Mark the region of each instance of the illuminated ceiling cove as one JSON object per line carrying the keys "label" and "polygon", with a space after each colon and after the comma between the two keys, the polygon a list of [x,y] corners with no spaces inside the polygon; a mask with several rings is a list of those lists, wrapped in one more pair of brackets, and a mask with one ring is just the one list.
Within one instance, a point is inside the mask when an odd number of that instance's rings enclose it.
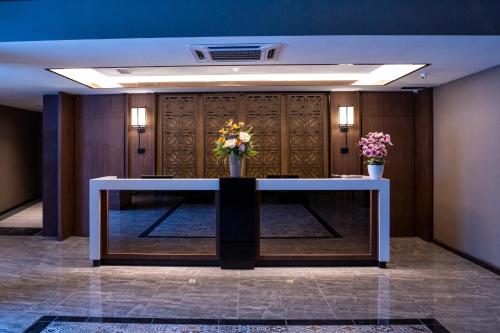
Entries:
{"label": "illuminated ceiling cove", "polygon": [[426,64],[337,64],[333,65],[257,65],[233,66],[229,65],[160,67],[127,67],[105,68],[49,68],[50,71],[94,89],[119,88],[185,87],[224,86],[311,86],[318,85],[341,86],[382,86],[387,84],[426,66]]}

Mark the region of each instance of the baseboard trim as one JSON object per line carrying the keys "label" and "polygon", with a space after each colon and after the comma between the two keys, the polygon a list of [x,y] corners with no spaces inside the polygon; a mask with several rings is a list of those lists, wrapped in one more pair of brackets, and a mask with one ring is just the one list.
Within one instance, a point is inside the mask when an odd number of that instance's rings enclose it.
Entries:
{"label": "baseboard trim", "polygon": [[36,197],[31,198],[16,205],[8,209],[1,212],[0,213],[0,221],[5,219],[29,207],[41,201],[43,197],[39,196],[34,196]]}
{"label": "baseboard trim", "polygon": [[440,247],[469,261],[489,271],[498,275],[500,275],[500,269],[495,267],[492,265],[482,260],[456,249],[438,240],[434,239],[433,238],[432,242]]}

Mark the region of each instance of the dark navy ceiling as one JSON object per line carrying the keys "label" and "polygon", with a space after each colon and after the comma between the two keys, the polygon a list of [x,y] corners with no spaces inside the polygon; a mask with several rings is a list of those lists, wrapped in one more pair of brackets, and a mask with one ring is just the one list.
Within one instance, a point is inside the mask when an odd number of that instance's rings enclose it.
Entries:
{"label": "dark navy ceiling", "polygon": [[500,35],[500,0],[246,0],[97,0],[75,1],[67,0],[38,0],[26,1],[2,0],[0,4],[0,41],[24,41],[47,40],[174,37],[296,35]]}

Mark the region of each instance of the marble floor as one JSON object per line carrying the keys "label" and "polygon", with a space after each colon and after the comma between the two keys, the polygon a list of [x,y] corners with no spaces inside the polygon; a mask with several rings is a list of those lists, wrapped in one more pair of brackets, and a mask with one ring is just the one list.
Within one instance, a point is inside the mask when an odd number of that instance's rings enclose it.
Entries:
{"label": "marble floor", "polygon": [[5,227],[28,228],[42,228],[42,219],[43,205],[41,201],[40,201],[30,205],[26,205],[24,209],[15,211],[14,214],[9,214],[3,218],[0,215],[0,227]]}
{"label": "marble floor", "polygon": [[42,237],[0,236],[0,332],[21,332],[42,316],[95,316],[164,318],[317,319],[434,318],[452,332],[500,332],[500,277],[433,244],[414,238],[393,238],[391,248],[392,259],[388,269],[372,267],[300,268],[258,268],[254,270],[223,270],[213,267],[135,267],[105,266],[93,268],[88,260],[88,238],[73,237],[61,242]]}

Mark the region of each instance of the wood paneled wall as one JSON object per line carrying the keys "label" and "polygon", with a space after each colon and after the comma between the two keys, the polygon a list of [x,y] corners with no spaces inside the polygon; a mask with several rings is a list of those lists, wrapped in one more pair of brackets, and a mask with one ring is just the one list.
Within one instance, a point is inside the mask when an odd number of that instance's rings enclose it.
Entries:
{"label": "wood paneled wall", "polygon": [[229,174],[227,163],[218,162],[213,154],[214,143],[219,135],[218,131],[229,118],[247,122],[255,127],[255,145],[259,153],[255,158],[246,161],[245,174],[254,177],[263,177],[280,174],[294,174],[304,177],[327,177],[329,162],[328,139],[329,135],[328,116],[328,95],[324,93],[223,93],[194,95],[180,94],[170,94],[160,95],[158,117],[161,130],[157,138],[158,146],[163,147],[158,152],[162,163],[156,168],[164,174],[179,177],[205,177],[209,178],[224,177]]}
{"label": "wood paneled wall", "polygon": [[[391,236],[415,236],[414,211],[414,132],[413,94],[409,92],[363,92],[361,96],[362,128],[362,135],[375,131],[383,131],[391,134],[394,146],[389,149],[389,155],[384,172],[384,177],[391,179]],[[366,166],[362,170],[366,174]]]}
{"label": "wood paneled wall", "polygon": [[126,176],[126,142],[125,137],[127,106],[127,95],[121,94],[119,95],[88,95],[76,97],[75,138],[75,158],[76,172],[75,181],[76,193],[75,197],[76,207],[75,236],[88,236],[88,197],[89,179],[105,176],[114,175],[122,178]]}
{"label": "wood paneled wall", "polygon": [[288,133],[288,156],[289,174],[299,175],[299,177],[312,178],[328,177],[329,156],[328,145],[329,130],[328,121],[328,100],[326,94],[288,94],[286,107],[287,113],[287,119],[286,126]]}
{"label": "wood paneled wall", "polygon": [[158,105],[157,148],[157,174],[170,175],[179,178],[193,178],[197,177],[201,178],[204,176],[203,135],[203,116],[200,111],[198,95],[181,94],[179,95],[158,95]]}
{"label": "wood paneled wall", "polygon": [[75,155],[74,151],[75,133],[75,100],[74,96],[64,93],[59,93],[58,97],[59,101],[60,127],[59,145],[59,172],[60,176],[58,180],[58,192],[59,212],[58,239],[63,240],[74,234],[75,208]]}
{"label": "wood paneled wall", "polygon": [[254,125],[254,138],[253,142],[256,147],[266,147],[266,149],[259,149],[259,154],[253,158],[246,161],[246,175],[250,177],[261,177],[264,175],[276,175],[287,172],[281,170],[286,170],[288,165],[286,158],[281,156],[282,147],[282,143],[286,141],[287,136],[284,132],[282,137],[282,119],[281,114],[287,112],[283,106],[286,102],[281,94],[247,94],[245,97],[245,121],[250,124]]}
{"label": "wood paneled wall", "polygon": [[[156,142],[155,132],[156,126],[156,113],[155,94],[129,94],[128,101],[124,111],[126,114],[126,125],[125,129],[128,134],[126,145],[128,145],[127,150],[127,169],[126,173],[129,178],[140,178],[141,175],[151,175],[155,174],[155,164]],[[130,127],[130,108],[134,107],[146,107],[147,113],[147,126],[145,132],[141,134],[141,147],[145,149],[145,154],[138,154],[139,141],[137,129]]]}
{"label": "wood paneled wall", "polygon": [[414,157],[415,165],[414,180],[415,200],[415,212],[414,216],[416,229],[416,236],[428,241],[433,240],[433,227],[432,223],[433,219],[433,98],[432,89],[428,88],[420,91],[414,97],[414,102],[415,130],[414,137],[415,153]]}
{"label": "wood paneled wall", "polygon": [[227,177],[229,174],[229,169],[227,163],[218,162],[212,151],[214,148],[214,143],[219,136],[219,130],[226,121],[231,118],[235,120],[244,120],[241,116],[242,104],[242,99],[240,95],[236,94],[211,94],[207,95],[202,95],[202,106],[204,133],[204,158],[205,162],[204,169],[204,176],[207,178],[212,178]]}
{"label": "wood paneled wall", "polygon": [[[331,174],[358,174],[361,169],[362,163],[359,151],[358,143],[361,136],[361,121],[360,98],[360,92],[332,92],[330,101],[331,117],[330,115],[331,131],[330,143],[331,155]],[[339,127],[339,106],[354,106],[354,127],[349,127],[347,133],[341,131]],[[348,148],[348,153],[341,153],[341,148],[345,146]],[[347,137],[347,146],[346,143],[346,135]]]}
{"label": "wood paneled wall", "polygon": [[43,179],[42,186],[42,199],[44,203],[43,212],[43,235],[55,237],[58,236],[58,227],[60,223],[58,216],[58,177],[59,179],[58,170],[59,159],[58,146],[58,137],[60,132],[59,125],[59,116],[58,107],[59,99],[57,95],[45,95],[43,98],[43,115],[42,122],[43,132],[42,175]]}
{"label": "wood paneled wall", "polygon": [[74,96],[64,93],[56,95],[44,95],[43,128],[43,199],[44,204],[43,215],[43,234],[47,236],[57,236],[61,241],[74,234],[75,208],[75,176],[74,149],[75,135],[74,131],[75,115],[75,103]]}
{"label": "wood paneled wall", "polygon": [[[253,160],[247,162],[246,171],[248,176],[263,177],[269,174],[297,174],[302,177],[328,177],[330,173],[351,174],[366,173],[366,167],[361,162],[357,145],[360,136],[370,131],[384,131],[392,134],[395,145],[391,150],[384,176],[391,179],[392,193],[392,236],[419,236],[428,240],[432,219],[432,90],[425,90],[417,95],[406,92],[386,92],[274,93],[152,94],[71,96],[63,94],[53,97],[47,95],[43,106],[59,110],[55,114],[47,113],[44,117],[44,137],[59,132],[66,138],[60,146],[66,153],[60,156],[58,150],[51,151],[49,145],[44,151],[44,160],[53,156],[64,165],[63,178],[70,180],[72,166],[75,171],[74,201],[68,193],[60,199],[73,201],[75,221],[73,228],[53,230],[49,234],[56,232],[66,237],[70,233],[83,236],[88,235],[88,179],[101,176],[136,177],[145,174],[167,174],[179,177],[212,177],[229,174],[225,166],[217,165],[212,156],[213,142],[222,123],[231,116],[255,125],[256,141],[260,154]],[[142,144],[146,149],[146,154],[137,154],[137,132],[129,126],[130,106],[148,107],[148,127],[142,138]],[[338,126],[338,105],[353,105],[355,109],[355,127],[348,129],[348,154],[339,154],[345,139]],[[71,217],[71,202],[66,204],[67,210],[62,215]],[[61,192],[71,193],[72,185],[70,181]],[[48,184],[55,183],[47,173],[43,180]],[[48,203],[45,214],[60,214],[52,212]],[[71,107],[74,101],[74,119],[71,119]],[[72,162],[71,144],[73,140],[74,157]],[[70,129],[74,121],[74,140]],[[58,127],[59,120],[64,124],[64,129]]]}

